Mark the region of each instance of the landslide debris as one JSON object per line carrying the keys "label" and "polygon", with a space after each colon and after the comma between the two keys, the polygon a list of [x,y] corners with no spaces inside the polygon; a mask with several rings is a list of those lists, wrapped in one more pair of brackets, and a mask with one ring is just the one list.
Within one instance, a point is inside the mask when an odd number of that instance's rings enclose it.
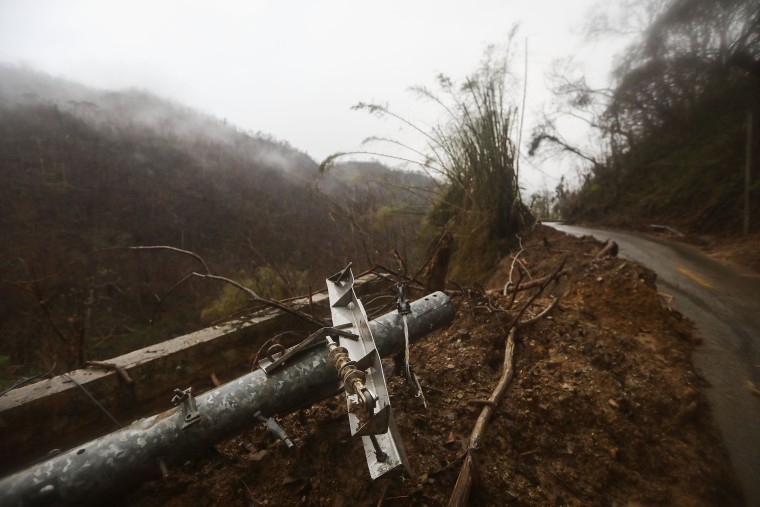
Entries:
{"label": "landslide debris", "polygon": [[522,320],[538,313],[555,297],[562,296],[559,305],[547,316],[519,330],[515,354],[515,376],[486,431],[477,457],[479,477],[470,497],[471,505],[506,505],[515,506],[580,505],[638,506],[642,505],[727,506],[744,504],[740,490],[690,359],[698,339],[688,322],[664,304],[654,286],[655,274],[640,265],[618,257],[594,258],[602,245],[591,238],[574,238],[541,226],[521,242],[524,247],[517,259],[504,257],[484,288],[453,292],[452,297],[457,308],[454,323],[411,346],[411,357],[425,390],[426,410],[400,375],[388,379],[394,412],[413,472],[412,479],[384,478],[371,483],[360,442],[350,437],[344,401],[340,396],[278,419],[296,445],[290,450],[254,422],[250,430],[171,470],[168,478],[148,483],[122,501],[127,506],[251,506],[446,505],[459,472],[459,462],[475,420],[500,375],[507,325],[532,290],[521,291],[510,308],[511,296],[501,294],[511,274],[514,282],[520,269],[525,271],[524,281],[549,274],[565,258],[568,274],[536,300]]}

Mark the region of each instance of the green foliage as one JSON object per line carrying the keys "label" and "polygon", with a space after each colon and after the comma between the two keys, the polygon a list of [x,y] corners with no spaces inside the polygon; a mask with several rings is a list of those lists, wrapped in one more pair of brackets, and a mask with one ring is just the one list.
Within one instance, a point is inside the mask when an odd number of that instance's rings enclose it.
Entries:
{"label": "green foliage", "polygon": [[[723,234],[740,232],[742,223],[742,190],[744,174],[748,110],[753,110],[756,118],[760,115],[760,7],[750,0],[709,1],[703,0],[669,0],[648,28],[630,48],[616,69],[616,86],[605,95],[603,112],[593,119],[608,150],[592,160],[592,165],[581,187],[564,195],[559,205],[566,219],[618,222],[666,221],[685,229]],[[751,197],[755,228],[760,222],[758,195]],[[587,87],[577,86],[575,95],[594,92]],[[757,147],[758,129],[755,121],[753,142]]]}
{"label": "green foliage", "polygon": [[[305,292],[307,288],[308,273],[304,271],[287,270],[283,271],[278,271],[269,266],[261,266],[254,269],[253,273],[248,273],[241,269],[237,274],[234,280],[251,289],[261,297],[276,300],[283,299],[294,294],[299,294]],[[228,284],[223,286],[219,292],[219,296],[201,311],[200,319],[203,324],[208,324],[229,317],[247,307],[250,303],[249,297],[240,289]]]}
{"label": "green foliage", "polygon": [[[427,220],[433,227],[451,229],[456,240],[451,266],[451,275],[465,283],[475,281],[496,263],[501,248],[510,242],[519,231],[532,224],[533,219],[527,207],[522,203],[517,179],[516,150],[512,139],[517,109],[507,95],[507,57],[495,57],[495,50],[491,47],[479,69],[459,85],[443,75],[438,78],[439,94],[420,87],[413,89],[421,96],[438,104],[448,116],[448,121],[426,130],[421,128],[382,105],[361,103],[353,107],[375,115],[393,118],[418,132],[427,145],[427,152],[422,153],[391,139],[369,139],[393,144],[409,150],[412,158],[390,157],[413,163],[443,182]],[[325,168],[347,152],[330,155],[321,165]]]}

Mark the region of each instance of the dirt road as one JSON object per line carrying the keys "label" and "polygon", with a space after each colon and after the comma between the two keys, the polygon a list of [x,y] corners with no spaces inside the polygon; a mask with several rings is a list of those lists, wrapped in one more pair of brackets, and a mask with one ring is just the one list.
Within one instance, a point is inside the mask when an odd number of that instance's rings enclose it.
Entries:
{"label": "dirt road", "polygon": [[553,224],[547,224],[569,234],[578,236],[591,235],[602,241],[612,239],[618,243],[622,255],[642,263],[657,273],[658,290],[674,297],[671,305],[694,322],[705,340],[692,357],[698,373],[707,381],[704,390],[713,410],[715,420],[722,431],[725,443],[745,492],[748,505],[760,505],[760,429],[760,324],[760,279],[744,276],[706,256],[693,247],[663,239],[620,232]]}

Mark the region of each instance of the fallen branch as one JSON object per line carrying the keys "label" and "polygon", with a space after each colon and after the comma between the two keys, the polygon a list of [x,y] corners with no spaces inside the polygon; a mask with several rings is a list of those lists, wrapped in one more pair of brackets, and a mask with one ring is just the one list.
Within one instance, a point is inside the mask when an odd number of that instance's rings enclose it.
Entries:
{"label": "fallen branch", "polygon": [[221,281],[232,285],[246,293],[253,300],[266,306],[272,307],[293,315],[314,324],[319,327],[325,327],[325,322],[319,319],[278,301],[260,297],[258,294],[249,288],[235,281],[228,278],[216,275],[193,272],[191,276]]}
{"label": "fallen branch", "polygon": [[556,298],[550,305],[537,316],[523,323],[519,323],[520,318],[552,281],[556,281],[561,275],[567,259],[564,259],[551,275],[543,278],[538,290],[523,306],[508,326],[509,333],[506,342],[501,377],[488,400],[477,400],[483,407],[472,431],[461,469],[448,504],[451,507],[466,506],[476,473],[476,464],[474,454],[478,449],[484,431],[506,390],[514,374],[513,362],[515,343],[515,337],[518,327],[534,322],[549,313],[556,305],[560,298]]}
{"label": "fallen branch", "polygon": [[428,477],[433,477],[442,473],[450,469],[464,459],[467,453],[462,453],[449,463],[440,469],[432,472],[428,473]]}
{"label": "fallen branch", "polygon": [[561,270],[557,273],[554,273],[548,276],[528,281],[521,284],[517,287],[505,287],[507,293],[510,293],[518,291],[527,290],[536,287],[541,286],[544,282],[549,281],[554,278],[558,278],[565,275],[569,274],[569,270]]}
{"label": "fallen branch", "polygon": [[608,240],[603,247],[594,257],[595,258],[600,259],[598,258],[609,257],[607,256],[613,257],[617,256],[619,249],[617,243],[611,240]]}
{"label": "fallen branch", "polygon": [[545,316],[553,310],[556,306],[561,298],[561,296],[557,298],[553,298],[552,302],[543,310],[535,316],[529,319],[518,324],[519,327],[523,327],[532,324]]}
{"label": "fallen branch", "polygon": [[[203,258],[198,254],[194,252],[166,245],[156,245],[154,246],[143,246],[125,247],[125,249],[130,250],[138,251],[143,250],[167,250],[188,255],[195,258],[201,264],[204,269],[205,274],[211,272],[207,264]],[[121,247],[114,247],[115,249],[119,249]]]}
{"label": "fallen branch", "polygon": [[206,262],[201,256],[194,252],[165,245],[157,245],[153,246],[146,246],[126,247],[127,250],[166,250],[184,254],[193,257],[201,264],[204,269],[204,273],[192,272],[184,277],[168,290],[163,298],[159,298],[158,306],[178,287],[191,278],[196,277],[221,281],[231,285],[245,292],[252,300],[265,306],[275,308],[298,317],[319,327],[324,327],[325,323],[321,320],[297,309],[278,301],[261,297],[251,289],[235,281],[225,277],[212,274]]}
{"label": "fallen branch", "polygon": [[117,372],[120,377],[129,385],[134,385],[134,380],[130,376],[127,371],[124,367],[113,363],[100,361],[87,361],[83,364],[86,366],[94,367]]}
{"label": "fallen branch", "polygon": [[[508,280],[508,284],[512,284],[512,276],[516,261],[519,262],[518,259],[520,255],[524,250],[522,245],[522,241],[519,235],[516,235],[519,243],[520,248],[518,252],[514,256],[510,268]],[[524,269],[524,264],[523,267]]]}
{"label": "fallen branch", "polygon": [[459,475],[448,504],[451,507],[457,507],[466,505],[475,475],[476,466],[474,453],[479,448],[480,440],[487,425],[514,374],[513,362],[516,327],[512,327],[509,333],[506,344],[501,377],[498,382],[488,401],[484,406],[471,433],[469,443]]}
{"label": "fallen branch", "polygon": [[541,279],[543,280],[539,287],[539,290],[533,294],[529,300],[525,303],[518,313],[513,319],[507,329],[511,329],[516,326],[520,318],[527,309],[543,292],[548,285],[554,280],[558,280],[561,274],[565,272],[563,269],[567,259],[565,258],[556,269],[553,273]]}
{"label": "fallen branch", "polygon": [[[520,272],[520,276],[517,282],[514,286],[514,290],[512,292],[512,296],[506,309],[511,309],[514,303],[517,294],[520,289],[521,284],[523,280],[523,272]],[[504,291],[503,295],[506,296],[508,293],[508,286],[512,283],[510,282],[504,287]]]}

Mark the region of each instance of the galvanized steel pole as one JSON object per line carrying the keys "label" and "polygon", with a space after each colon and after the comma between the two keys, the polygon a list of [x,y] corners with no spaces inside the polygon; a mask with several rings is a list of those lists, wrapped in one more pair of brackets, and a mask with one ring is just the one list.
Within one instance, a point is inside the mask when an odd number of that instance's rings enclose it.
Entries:
{"label": "galvanized steel pole", "polygon": [[[288,361],[287,365],[268,374],[259,369],[195,398],[196,415],[177,407],[138,421],[127,427],[80,446],[0,480],[0,505],[11,507],[91,503],[109,493],[125,489],[134,484],[159,476],[162,468],[209,447],[244,430],[257,422],[257,418],[287,413],[312,404],[339,393],[342,388],[337,372],[327,359],[327,345],[322,345],[306,351]],[[415,340],[452,320],[454,312],[450,299],[441,291],[412,303],[412,313],[408,320],[409,340]],[[404,346],[403,318],[394,311],[370,322],[370,328],[381,356],[402,350]]]}

